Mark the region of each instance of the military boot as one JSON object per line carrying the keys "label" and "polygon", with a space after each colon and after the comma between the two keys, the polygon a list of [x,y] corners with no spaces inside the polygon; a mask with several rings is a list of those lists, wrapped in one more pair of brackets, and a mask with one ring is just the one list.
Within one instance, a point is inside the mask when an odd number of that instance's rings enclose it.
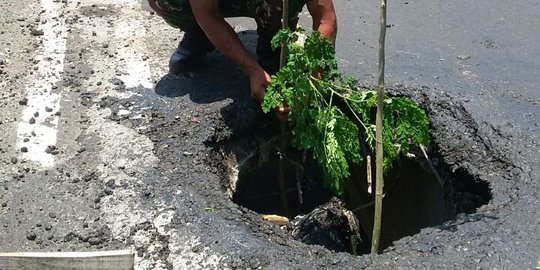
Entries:
{"label": "military boot", "polygon": [[183,38],[180,42],[178,48],[173,53],[169,62],[169,73],[177,75],[186,72],[193,71],[208,52],[214,51],[215,47],[200,28],[198,28],[185,33]]}

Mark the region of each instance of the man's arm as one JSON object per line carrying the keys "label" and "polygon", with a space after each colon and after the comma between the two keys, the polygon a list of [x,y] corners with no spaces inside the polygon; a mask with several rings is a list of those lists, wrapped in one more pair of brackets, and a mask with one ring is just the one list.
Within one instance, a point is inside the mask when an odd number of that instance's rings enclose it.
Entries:
{"label": "man's arm", "polygon": [[334,45],[335,43],[337,32],[337,18],[332,0],[312,0],[307,2],[307,7],[313,19],[313,29],[320,32],[322,36],[323,36],[331,40]]}
{"label": "man's arm", "polygon": [[222,54],[236,62],[249,77],[252,97],[260,101],[262,101],[266,87],[270,82],[270,77],[250,54],[241,42],[232,28],[225,20],[223,16],[219,13],[218,4],[218,0],[189,0],[195,18],[209,39]]}

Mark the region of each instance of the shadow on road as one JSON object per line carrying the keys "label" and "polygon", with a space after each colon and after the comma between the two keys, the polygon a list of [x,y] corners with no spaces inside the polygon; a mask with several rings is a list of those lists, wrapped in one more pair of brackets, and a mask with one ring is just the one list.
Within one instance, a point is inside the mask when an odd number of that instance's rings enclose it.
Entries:
{"label": "shadow on road", "polygon": [[[206,56],[194,71],[178,76],[165,74],[155,86],[155,92],[157,95],[169,98],[179,98],[187,95],[192,102],[198,104],[208,104],[231,99],[231,103],[220,109],[221,114],[226,125],[234,130],[238,130],[247,125],[252,125],[253,121],[259,122],[274,115],[266,115],[261,111],[259,103],[252,100],[250,94],[249,83],[247,78],[241,69],[234,63],[219,53],[215,51]],[[240,39],[251,52],[255,51],[255,47],[257,42],[257,36],[256,31],[250,30],[239,32]]]}
{"label": "shadow on road", "polygon": [[[206,104],[224,100],[228,98],[233,99],[233,101],[242,101],[251,102],[248,80],[240,68],[234,63],[219,53],[215,51],[206,56],[197,66],[194,71],[177,76],[171,75],[166,75],[162,77],[155,87],[156,94],[166,97],[173,98],[189,95],[190,100],[199,104]],[[250,51],[254,51],[257,38],[256,32],[252,30],[246,31],[238,33],[241,40]]]}
{"label": "shadow on road", "polygon": [[190,100],[195,103],[204,104],[211,103],[229,98],[236,100],[244,96],[249,97],[249,87],[247,79],[241,70],[233,63],[217,53],[210,53],[204,60],[195,71],[176,76],[168,74],[162,77],[155,87],[156,94],[166,97],[173,98],[189,95]]}

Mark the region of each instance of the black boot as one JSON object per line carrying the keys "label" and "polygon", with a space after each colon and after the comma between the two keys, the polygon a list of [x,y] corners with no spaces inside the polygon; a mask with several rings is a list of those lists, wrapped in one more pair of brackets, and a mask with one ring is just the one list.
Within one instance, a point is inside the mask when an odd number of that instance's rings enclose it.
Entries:
{"label": "black boot", "polygon": [[209,40],[201,29],[197,28],[185,33],[183,38],[180,42],[178,48],[173,53],[169,62],[169,73],[177,75],[184,72],[193,71],[207,53],[212,51],[216,48]]}

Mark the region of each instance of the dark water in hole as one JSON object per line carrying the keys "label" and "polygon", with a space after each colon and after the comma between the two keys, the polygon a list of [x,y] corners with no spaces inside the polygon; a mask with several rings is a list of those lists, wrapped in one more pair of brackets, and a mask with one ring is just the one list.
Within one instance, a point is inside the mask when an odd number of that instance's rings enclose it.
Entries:
{"label": "dark water in hole", "polygon": [[[284,188],[286,195],[288,212],[284,207],[281,199],[278,178],[278,169],[280,160],[277,152],[268,153],[268,162],[260,163],[258,168],[245,168],[240,170],[237,191],[233,194],[233,199],[236,203],[262,214],[276,214],[293,218],[297,215],[308,213],[318,206],[328,201],[333,195],[323,187],[320,169],[316,163],[311,157],[307,156],[304,163],[300,161],[303,160],[303,152],[291,149],[286,153],[290,159],[299,160],[304,169],[303,173],[297,171],[297,166],[290,162],[285,162],[285,182]],[[299,180],[302,192],[300,197],[297,188]]]}
{"label": "dark water in hole", "polygon": [[[382,248],[388,247],[394,240],[419,232],[423,228],[437,225],[454,216],[448,190],[447,185],[441,185],[425,161],[419,158],[407,158],[401,157],[385,178],[385,187],[384,192],[381,237],[380,244]],[[347,184],[346,194],[344,200],[351,209],[356,209],[374,201],[373,195],[367,192],[366,180],[367,171],[364,165],[352,168],[352,175]],[[373,218],[374,206],[352,211],[358,218],[364,231],[371,232],[373,227]],[[371,234],[367,234],[365,239],[371,240]]]}
{"label": "dark water in hole", "polygon": [[[391,245],[393,241],[419,232],[422,228],[435,226],[455,217],[459,213],[471,213],[492,198],[487,183],[478,181],[461,169],[452,174],[434,153],[429,154],[439,176],[439,181],[421,153],[418,151],[415,158],[401,156],[385,178],[385,197],[383,201],[383,216],[381,236],[381,248],[383,249]],[[271,152],[265,162],[251,168],[241,168],[236,192],[232,199],[237,203],[262,214],[276,214],[291,217],[308,213],[329,200],[332,196],[323,186],[320,171],[316,163],[308,156],[303,165],[305,173],[298,174],[296,166],[287,162],[285,187],[288,212],[283,206],[278,187],[278,169],[279,155]],[[373,220],[373,194],[367,193],[366,166],[362,165],[351,167],[351,176],[347,183],[346,193],[342,199],[347,209],[351,210],[358,219],[363,242],[358,244],[358,254],[369,253]],[[300,151],[290,149],[286,155],[295,161],[302,160]],[[299,180],[301,185],[303,204],[300,203],[297,186]],[[330,247],[330,243],[326,244],[321,242],[320,245]],[[371,168],[375,169],[374,161]],[[349,239],[342,239],[348,243]]]}

